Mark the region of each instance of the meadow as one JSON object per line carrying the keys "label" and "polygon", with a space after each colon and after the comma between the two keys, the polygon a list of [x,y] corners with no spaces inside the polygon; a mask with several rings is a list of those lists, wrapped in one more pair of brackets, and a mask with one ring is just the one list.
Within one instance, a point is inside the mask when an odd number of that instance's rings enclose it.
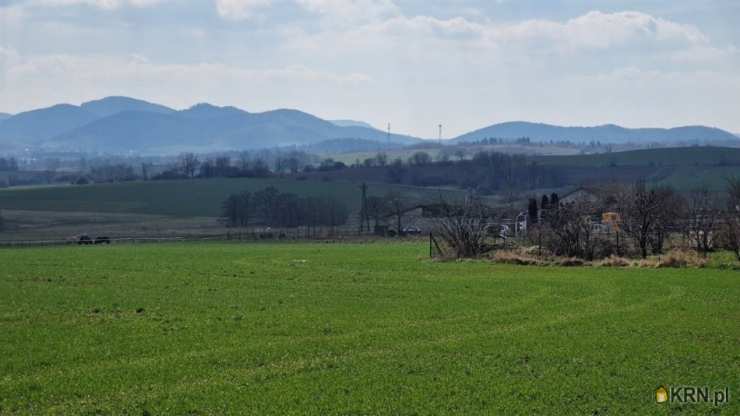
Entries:
{"label": "meadow", "polygon": [[[202,244],[126,245],[0,250],[0,414],[177,414],[181,415],[266,414],[443,414],[734,415],[740,413],[740,325],[740,274],[731,270],[570,268],[496,265],[483,261],[437,262],[427,259],[424,243],[375,243],[361,244]],[[653,391],[661,384],[728,387],[732,395],[729,404],[656,404]]]}
{"label": "meadow", "polygon": [[[330,196],[345,202],[354,212],[360,208],[361,194],[359,184],[347,181],[302,180],[294,178],[214,178],[202,179],[155,181],[140,181],[79,186],[62,186],[34,187],[0,190],[0,209],[63,212],[86,212],[161,215],[183,217],[216,217],[221,215],[221,203],[231,194],[246,191],[254,192],[272,186],[283,192],[293,193],[302,196]],[[441,191],[446,195],[463,195],[464,191],[444,190],[385,184],[369,184],[368,195],[382,196],[391,191],[401,192],[409,201],[436,198]]]}

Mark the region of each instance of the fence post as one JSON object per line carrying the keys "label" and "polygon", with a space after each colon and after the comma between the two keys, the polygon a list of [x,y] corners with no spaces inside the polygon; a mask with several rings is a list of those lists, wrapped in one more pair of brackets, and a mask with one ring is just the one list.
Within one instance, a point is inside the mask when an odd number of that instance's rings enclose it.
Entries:
{"label": "fence post", "polygon": [[432,243],[433,239],[432,232],[430,232],[429,235],[429,254],[430,258],[433,258],[433,252]]}

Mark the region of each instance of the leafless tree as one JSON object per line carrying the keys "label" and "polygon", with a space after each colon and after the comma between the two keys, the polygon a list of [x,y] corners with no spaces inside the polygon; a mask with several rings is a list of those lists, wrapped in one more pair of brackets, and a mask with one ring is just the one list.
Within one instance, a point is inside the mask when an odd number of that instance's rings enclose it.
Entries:
{"label": "leafless tree", "polygon": [[[648,189],[644,181],[638,181],[637,183],[622,190],[617,199],[617,209],[622,220],[621,229],[634,240],[637,247],[639,247],[642,258],[646,258],[652,241],[655,248],[662,247],[662,243],[667,227],[666,214],[674,193],[667,188],[660,188]],[[659,246],[655,235],[661,235]]]}
{"label": "leafless tree", "polygon": [[388,157],[386,153],[381,152],[376,155],[375,159],[378,166],[383,167],[387,165],[388,163]]}
{"label": "leafless tree", "polygon": [[722,223],[722,235],[725,247],[735,253],[737,259],[740,260],[740,178],[728,178],[727,192],[728,196],[727,211],[724,216]]}
{"label": "leafless tree", "polygon": [[408,164],[419,166],[428,165],[432,160],[431,156],[427,153],[422,151],[418,151],[413,154],[408,160]]}
{"label": "leafless tree", "polygon": [[666,239],[672,230],[679,225],[679,218],[685,217],[686,205],[686,201],[670,187],[660,187],[655,189],[658,204],[655,222],[652,233],[649,234],[649,244],[653,254],[659,254],[663,253],[664,244]]}
{"label": "leafless tree", "polygon": [[402,223],[403,217],[406,212],[408,208],[400,193],[393,191],[386,194],[384,198],[385,202],[385,208],[389,214],[396,218],[396,227],[398,236],[403,236],[403,228]]}
{"label": "leafless tree", "polygon": [[466,150],[463,148],[459,148],[454,151],[455,158],[456,156],[460,162],[461,161],[464,160],[467,154]]}
{"label": "leafless tree", "polygon": [[583,257],[589,260],[593,259],[595,253],[596,241],[592,226],[591,216],[594,211],[594,206],[590,202],[582,200],[561,204],[546,211],[543,219],[548,231],[548,247],[554,254],[575,257]]}
{"label": "leafless tree", "polygon": [[716,197],[705,187],[701,187],[691,192],[688,201],[688,216],[687,223],[689,240],[697,251],[705,255],[713,249],[714,241],[714,234],[719,224],[720,216],[721,212]]}
{"label": "leafless tree", "polygon": [[369,218],[373,218],[375,227],[378,227],[380,219],[383,215],[385,211],[384,201],[383,198],[375,196],[371,196],[367,198],[366,206],[367,214]]}
{"label": "leafless tree", "polygon": [[437,233],[457,258],[475,258],[490,250],[485,241],[489,227],[487,208],[483,205],[479,198],[473,197],[468,197],[462,206],[451,205],[443,201],[441,205],[443,215],[437,225]]}
{"label": "leafless tree", "polygon": [[179,161],[179,165],[184,175],[193,178],[200,164],[200,161],[196,155],[192,153],[185,153],[180,156]]}

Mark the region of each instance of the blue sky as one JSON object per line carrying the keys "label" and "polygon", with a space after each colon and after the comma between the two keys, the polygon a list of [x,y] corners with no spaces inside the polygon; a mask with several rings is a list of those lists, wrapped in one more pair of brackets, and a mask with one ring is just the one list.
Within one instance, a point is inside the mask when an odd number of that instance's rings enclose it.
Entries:
{"label": "blue sky", "polygon": [[428,137],[436,135],[436,124],[444,124],[447,137],[500,121],[525,120],[571,125],[619,124],[632,127],[707,124],[740,133],[740,2],[733,0],[658,1],[596,0],[175,0],[0,0],[0,111],[15,112],[62,102],[77,103],[109,95],[128,95],[181,108],[200,102],[237,106],[251,112],[280,108],[297,108],[325,118],[356,118],[382,127],[391,121],[394,131]]}

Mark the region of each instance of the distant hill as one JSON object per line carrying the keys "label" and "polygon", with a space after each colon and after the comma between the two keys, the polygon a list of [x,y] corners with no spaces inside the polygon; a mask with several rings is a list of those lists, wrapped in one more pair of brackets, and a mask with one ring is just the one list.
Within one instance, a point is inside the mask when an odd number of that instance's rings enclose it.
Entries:
{"label": "distant hill", "polygon": [[619,143],[676,142],[735,141],[739,139],[730,133],[720,129],[702,126],[690,126],[667,129],[657,128],[645,128],[631,129],[613,125],[606,125],[591,127],[565,127],[538,123],[522,122],[508,122],[494,125],[465,134],[452,140],[456,142],[470,142],[490,138],[514,139],[524,137],[539,141],[547,141],[551,140],[560,141],[568,140],[574,142],[581,142],[600,141],[604,143]]}
{"label": "distant hill", "polygon": [[330,122],[338,126],[343,127],[363,127],[367,128],[374,129],[376,128],[374,127],[368,123],[362,121],[348,120],[330,120]]}
{"label": "distant hill", "polygon": [[[46,142],[47,147],[63,150],[110,152],[173,153],[188,151],[203,151],[264,148],[295,145],[300,146],[309,145],[328,140],[345,139],[356,139],[385,142],[388,136],[382,131],[360,127],[340,127],[330,122],[297,110],[282,109],[259,113],[251,113],[232,107],[219,107],[208,104],[199,104],[188,109],[169,113],[145,111],[125,111],[99,119],[56,136]],[[391,142],[398,144],[412,144],[420,140],[408,136],[392,135]]]}
{"label": "distant hill", "polygon": [[0,113],[0,121],[4,120],[11,117],[13,115],[6,113]]}
{"label": "distant hill", "polygon": [[[0,146],[30,146],[50,150],[118,153],[123,152],[148,153],[173,153],[185,151],[204,151],[251,149],[294,145],[304,146],[326,141],[347,139],[388,142],[387,134],[364,123],[345,120],[337,124],[297,110],[282,109],[258,113],[250,113],[234,107],[219,107],[204,103],[179,111],[157,104],[131,98],[118,96],[87,102],[79,106],[63,104],[10,116],[0,124]],[[391,144],[402,145],[417,143],[420,139],[409,136],[390,135]]]}
{"label": "distant hill", "polygon": [[5,120],[0,124],[0,140],[29,144],[39,142],[94,121],[98,117],[94,114],[77,106],[66,104],[60,104],[51,107],[20,113]]}
{"label": "distant hill", "polygon": [[117,97],[107,97],[102,99],[84,103],[79,107],[100,117],[105,117],[126,111],[140,111],[167,114],[175,112],[175,110],[161,105],[126,97],[115,96]]}

